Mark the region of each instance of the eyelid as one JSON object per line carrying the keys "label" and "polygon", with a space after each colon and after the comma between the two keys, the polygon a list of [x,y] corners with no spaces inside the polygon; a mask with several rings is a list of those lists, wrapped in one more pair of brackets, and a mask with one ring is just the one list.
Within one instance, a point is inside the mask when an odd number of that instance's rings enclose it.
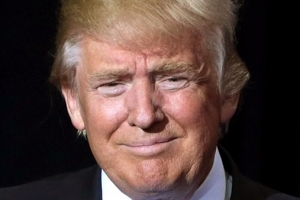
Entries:
{"label": "eyelid", "polygon": [[186,79],[190,79],[192,74],[187,72],[181,72],[177,73],[171,73],[158,75],[156,76],[156,80],[164,80],[172,78],[179,78]]}
{"label": "eyelid", "polygon": [[98,87],[105,86],[112,86],[120,84],[123,84],[119,81],[107,81],[109,82],[105,82],[99,85]]}
{"label": "eyelid", "polygon": [[101,84],[96,87],[97,92],[101,95],[105,97],[114,97],[118,96],[122,94],[126,91],[126,84],[122,83],[124,82],[116,81],[111,81],[109,82],[108,82]]}
{"label": "eyelid", "polygon": [[[158,81],[158,85],[160,89],[168,91],[174,91],[182,89],[187,87],[190,81],[186,76],[180,76],[176,75],[178,76],[166,76]],[[173,79],[175,80],[170,80]]]}

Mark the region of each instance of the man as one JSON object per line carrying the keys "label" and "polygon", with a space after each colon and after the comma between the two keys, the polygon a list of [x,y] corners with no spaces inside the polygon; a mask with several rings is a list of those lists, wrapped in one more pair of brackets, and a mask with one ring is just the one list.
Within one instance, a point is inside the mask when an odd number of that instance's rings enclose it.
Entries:
{"label": "man", "polygon": [[236,21],[237,5],[231,0],[200,0],[196,1],[180,0],[64,0],[61,7],[60,24],[57,39],[57,52],[50,79],[61,91],[65,99],[69,114],[73,124],[87,139],[98,165],[78,172],[65,174],[23,185],[0,190],[1,200],[22,199],[60,199],[65,200],[88,199],[120,200],[124,199],[147,200],[157,199],[192,200],[224,200],[296,199],[251,181],[242,176],[228,154],[218,143],[218,139],[234,114],[238,105],[240,92],[249,78],[249,73],[235,50],[234,30]]}

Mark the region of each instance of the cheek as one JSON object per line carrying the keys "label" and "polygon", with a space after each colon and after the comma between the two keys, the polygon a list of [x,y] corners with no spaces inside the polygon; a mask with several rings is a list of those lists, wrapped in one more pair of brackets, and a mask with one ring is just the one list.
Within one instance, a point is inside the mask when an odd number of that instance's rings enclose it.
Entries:
{"label": "cheek", "polygon": [[112,133],[117,129],[126,118],[126,113],[123,104],[118,99],[107,101],[96,96],[90,96],[84,100],[82,110],[83,118],[85,126],[87,132],[98,137],[102,136],[107,138],[111,137]]}
{"label": "cheek", "polygon": [[167,113],[182,126],[184,126],[187,128],[200,128],[202,129],[206,127],[211,128],[218,126],[220,118],[220,108],[219,99],[218,95],[205,93],[202,91],[192,90],[182,94],[178,95],[167,98],[167,102],[165,107],[166,113]]}
{"label": "cheek", "polygon": [[87,132],[88,140],[90,148],[97,162],[103,167],[111,163],[115,163],[115,161],[111,160],[117,153],[114,142],[116,136],[115,132],[119,129],[126,118],[126,114],[122,102],[114,101],[105,101],[101,99],[93,98],[93,100],[90,100],[85,103],[86,107],[82,110],[84,114],[83,118]]}

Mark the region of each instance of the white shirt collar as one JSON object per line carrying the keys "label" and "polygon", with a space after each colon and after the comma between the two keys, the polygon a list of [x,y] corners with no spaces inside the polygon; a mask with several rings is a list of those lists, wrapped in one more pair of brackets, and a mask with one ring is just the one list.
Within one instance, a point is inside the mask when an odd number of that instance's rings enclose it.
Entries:
{"label": "white shirt collar", "polygon": [[106,173],[102,170],[101,169],[102,192],[102,200],[131,200],[131,198],[130,198],[120,191],[116,186],[109,178]]}
{"label": "white shirt collar", "polygon": [[[211,170],[204,182],[201,185],[196,191],[190,200],[198,200],[202,199],[209,200],[223,200],[225,199],[226,187],[226,179],[225,172],[221,158],[218,149],[216,149],[216,151],[213,165]],[[102,184],[102,199],[105,200],[110,200],[114,199],[123,200],[131,200],[129,197],[122,193],[108,177],[104,171],[102,170],[102,174],[101,178]],[[228,198],[230,197],[226,197],[226,199]]]}
{"label": "white shirt collar", "polygon": [[225,199],[226,187],[226,179],[225,172],[221,158],[218,149],[216,149],[216,151],[213,165],[211,170],[206,178],[199,188],[196,191],[191,199],[192,200],[198,200],[202,199],[209,200],[223,200]]}

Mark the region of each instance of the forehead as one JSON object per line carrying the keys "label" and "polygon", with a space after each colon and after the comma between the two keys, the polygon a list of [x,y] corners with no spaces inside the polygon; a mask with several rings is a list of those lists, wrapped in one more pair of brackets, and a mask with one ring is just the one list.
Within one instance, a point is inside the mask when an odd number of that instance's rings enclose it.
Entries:
{"label": "forehead", "polygon": [[88,62],[89,64],[94,65],[101,63],[105,63],[115,65],[122,65],[127,64],[131,62],[137,64],[137,62],[144,62],[148,65],[151,65],[151,62],[157,63],[172,62],[188,62],[188,64],[193,64],[193,62],[201,57],[200,48],[195,44],[194,40],[190,39],[183,40],[179,41],[175,41],[170,46],[165,44],[160,46],[155,46],[143,49],[119,46],[111,43],[105,42],[91,38],[85,38],[82,44],[82,50],[84,62]]}

